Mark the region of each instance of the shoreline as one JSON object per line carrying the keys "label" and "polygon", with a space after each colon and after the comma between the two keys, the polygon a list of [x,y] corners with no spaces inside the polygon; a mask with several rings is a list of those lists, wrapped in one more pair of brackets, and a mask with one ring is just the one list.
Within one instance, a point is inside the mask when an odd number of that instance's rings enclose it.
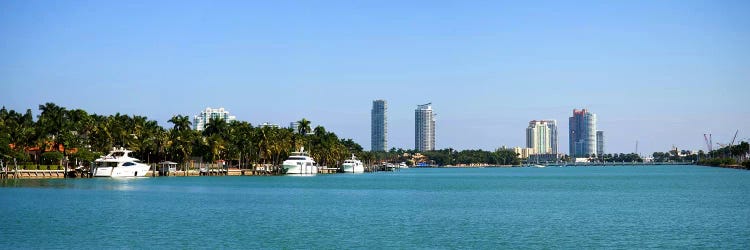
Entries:
{"label": "shoreline", "polygon": [[[170,177],[187,177],[210,176],[273,176],[278,174],[268,173],[258,171],[254,174],[251,169],[234,169],[224,170],[214,169],[207,172],[202,172],[199,170],[178,171],[166,173],[164,176],[157,171],[151,171],[147,172],[146,176],[139,178]],[[88,178],[96,178],[85,176],[81,171],[68,171],[67,177],[64,170],[18,170],[14,171],[0,172],[0,179],[54,179],[71,178],[75,179]],[[648,166],[671,165],[691,165],[746,170],[750,170],[748,167],[741,165],[725,165],[719,166],[681,163],[639,164],[628,164],[618,164],[614,165],[606,164],[594,164],[564,165],[569,167],[582,166],[634,166],[641,165]],[[452,165],[429,167],[411,167],[414,168],[448,168],[452,169],[473,168],[505,168],[528,167],[523,165],[494,165]],[[337,174],[337,171],[321,171],[317,174]]]}
{"label": "shoreline", "polygon": [[698,166],[712,167],[723,168],[735,169],[746,170],[750,170],[750,167],[745,166],[737,164],[735,165],[721,165],[717,166],[713,165],[702,165],[698,164]]}

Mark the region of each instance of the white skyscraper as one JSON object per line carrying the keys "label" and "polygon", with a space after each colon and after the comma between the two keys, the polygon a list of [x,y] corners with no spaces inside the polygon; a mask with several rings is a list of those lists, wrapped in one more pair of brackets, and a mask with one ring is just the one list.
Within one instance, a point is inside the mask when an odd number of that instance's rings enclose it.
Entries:
{"label": "white skyscraper", "polygon": [[529,125],[526,130],[527,148],[533,148],[536,154],[557,154],[557,128],[555,120],[534,120],[529,122]]}
{"label": "white skyscraper", "polygon": [[198,115],[195,115],[193,121],[193,128],[196,130],[201,131],[205,129],[205,126],[209,123],[211,118],[218,118],[222,119],[227,122],[237,119],[235,116],[230,116],[228,111],[223,108],[213,109],[208,107]]}
{"label": "white skyscraper", "polygon": [[430,103],[427,104],[419,105],[415,112],[415,149],[418,151],[428,151],[435,150],[435,123],[433,111]]}

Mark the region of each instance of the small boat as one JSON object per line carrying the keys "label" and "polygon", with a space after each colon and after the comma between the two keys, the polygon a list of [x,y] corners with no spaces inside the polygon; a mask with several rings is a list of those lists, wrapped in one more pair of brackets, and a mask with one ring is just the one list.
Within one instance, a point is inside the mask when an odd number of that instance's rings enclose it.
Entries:
{"label": "small boat", "polygon": [[363,173],[364,171],[364,167],[362,162],[360,161],[352,154],[352,158],[350,159],[345,160],[341,168],[343,172],[348,173]]}
{"label": "small boat", "polygon": [[399,162],[398,168],[409,168],[406,164],[405,162],[401,162],[400,164]]}
{"label": "small boat", "polygon": [[151,167],[138,161],[140,160],[130,157],[129,154],[133,152],[121,147],[119,148],[115,148],[108,154],[97,159],[93,168],[92,175],[95,177],[145,177],[150,168]]}
{"label": "small boat", "polygon": [[394,164],[390,163],[386,163],[382,165],[384,166],[382,167],[384,167],[386,171],[395,171],[397,168]]}
{"label": "small boat", "polygon": [[312,157],[310,157],[308,153],[304,152],[304,147],[301,147],[299,152],[292,152],[292,155],[286,160],[282,163],[282,167],[283,173],[288,174],[305,174],[305,175],[318,173],[318,167],[316,163]]}
{"label": "small boat", "polygon": [[535,164],[533,165],[530,166],[532,167],[539,168],[543,168],[547,167],[545,165]]}

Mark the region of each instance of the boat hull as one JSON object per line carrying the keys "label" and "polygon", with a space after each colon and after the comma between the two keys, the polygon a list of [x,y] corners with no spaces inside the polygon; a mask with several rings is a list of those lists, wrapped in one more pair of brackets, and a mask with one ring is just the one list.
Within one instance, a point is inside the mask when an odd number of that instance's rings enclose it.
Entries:
{"label": "boat hull", "polygon": [[364,167],[361,165],[355,166],[346,164],[342,166],[342,168],[343,172],[348,173],[364,173]]}
{"label": "boat hull", "polygon": [[145,177],[150,169],[150,167],[146,165],[136,165],[138,166],[116,167],[96,167],[92,173],[94,177]]}
{"label": "boat hull", "polygon": [[317,174],[318,170],[317,166],[309,166],[289,165],[282,165],[285,174]]}

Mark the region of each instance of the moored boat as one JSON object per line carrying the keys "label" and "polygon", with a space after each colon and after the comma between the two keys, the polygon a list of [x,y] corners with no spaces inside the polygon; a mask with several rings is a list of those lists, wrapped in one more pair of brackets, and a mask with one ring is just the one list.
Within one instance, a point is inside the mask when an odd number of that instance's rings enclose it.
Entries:
{"label": "moored boat", "polygon": [[122,147],[118,148],[114,148],[110,153],[95,160],[95,164],[92,170],[92,175],[95,177],[145,177],[150,168],[147,164],[140,163],[138,159],[130,157],[129,154],[133,152]]}
{"label": "moored boat", "polygon": [[304,152],[304,147],[301,147],[300,152],[292,152],[292,155],[286,160],[282,164],[282,169],[285,174],[318,174],[318,169],[316,163],[312,157],[310,157],[308,153]]}
{"label": "moored boat", "polygon": [[353,154],[351,159],[349,159],[345,160],[341,168],[343,172],[348,173],[363,173],[364,171],[364,167],[362,162],[358,160],[357,159]]}

